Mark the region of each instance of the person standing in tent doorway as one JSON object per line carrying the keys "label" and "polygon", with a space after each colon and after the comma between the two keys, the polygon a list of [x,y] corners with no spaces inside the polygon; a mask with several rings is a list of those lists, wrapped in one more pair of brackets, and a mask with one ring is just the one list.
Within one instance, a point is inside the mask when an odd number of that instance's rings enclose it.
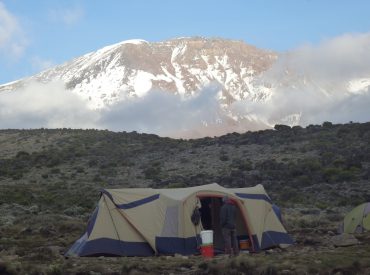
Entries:
{"label": "person standing in tent doorway", "polygon": [[235,204],[230,198],[226,196],[222,198],[223,204],[221,208],[220,217],[222,232],[224,240],[225,250],[225,254],[231,255],[232,252],[235,256],[239,254],[239,250],[236,233],[236,215],[237,210]]}

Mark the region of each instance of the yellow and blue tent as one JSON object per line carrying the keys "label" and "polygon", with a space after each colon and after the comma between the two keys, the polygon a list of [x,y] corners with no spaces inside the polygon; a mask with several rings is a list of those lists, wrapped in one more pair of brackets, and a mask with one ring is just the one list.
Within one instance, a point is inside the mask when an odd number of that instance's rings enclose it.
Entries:
{"label": "yellow and blue tent", "polygon": [[[219,219],[222,197],[228,196],[238,208],[236,231],[239,239],[249,239],[251,252],[273,247],[291,245],[293,241],[286,231],[275,211],[271,200],[262,185],[248,188],[225,188],[215,183],[206,185],[186,188],[164,189],[141,188],[109,189],[101,190],[101,196],[97,206],[88,223],[86,232],[69,250],[65,255],[88,256],[108,255],[133,256],[169,255],[176,253],[186,255],[198,253],[201,242],[200,235],[201,230],[214,230],[214,248],[222,250],[222,236]],[[199,223],[192,221],[192,215],[196,209],[200,209],[201,216]]]}

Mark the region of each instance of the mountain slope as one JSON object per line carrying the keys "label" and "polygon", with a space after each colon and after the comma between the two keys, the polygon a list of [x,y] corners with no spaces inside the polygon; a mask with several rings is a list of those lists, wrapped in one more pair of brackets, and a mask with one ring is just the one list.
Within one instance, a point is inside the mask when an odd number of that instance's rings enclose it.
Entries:
{"label": "mountain slope", "polygon": [[106,47],[88,54],[24,80],[6,85],[0,86],[0,91],[11,90],[24,85],[27,81],[34,80],[45,83],[55,80],[61,80],[65,83],[67,88],[89,100],[89,106],[94,109],[101,108],[128,97],[140,97],[144,95],[151,89],[186,95],[190,95],[195,93],[211,83],[216,82],[221,85],[223,93],[221,98],[223,102],[228,103],[238,100],[248,98],[254,100],[268,97],[268,89],[253,86],[253,79],[271,66],[277,57],[275,53],[258,49],[242,42],[219,39],[189,38],[180,38],[156,43],[150,43],[143,40],[130,40]]}

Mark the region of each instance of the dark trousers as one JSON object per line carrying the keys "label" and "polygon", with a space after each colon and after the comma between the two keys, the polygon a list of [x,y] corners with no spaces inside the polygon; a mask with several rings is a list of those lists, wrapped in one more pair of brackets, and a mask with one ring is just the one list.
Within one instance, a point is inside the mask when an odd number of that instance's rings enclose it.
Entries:
{"label": "dark trousers", "polygon": [[222,231],[224,240],[225,250],[225,254],[229,254],[233,253],[234,255],[238,255],[239,253],[239,248],[235,229],[222,228]]}

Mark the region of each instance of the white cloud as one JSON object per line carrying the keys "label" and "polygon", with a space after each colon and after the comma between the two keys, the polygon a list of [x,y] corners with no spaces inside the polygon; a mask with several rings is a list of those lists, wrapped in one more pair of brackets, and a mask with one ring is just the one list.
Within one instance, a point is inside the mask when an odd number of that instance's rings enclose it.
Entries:
{"label": "white cloud", "polygon": [[358,77],[364,76],[368,77],[370,72],[370,33],[363,34],[347,34],[331,39],[327,39],[317,46],[307,45],[301,47],[291,52],[287,55],[283,57],[281,61],[277,63],[274,69],[280,70],[282,65],[287,67],[287,69],[299,74],[305,74],[318,80],[324,79],[328,81],[338,80],[342,80],[343,78]]}
{"label": "white cloud", "polygon": [[215,134],[224,128],[217,122],[226,116],[220,108],[216,98],[220,87],[212,86],[205,89],[196,96],[185,99],[181,96],[161,91],[152,91],[143,97],[127,99],[100,111],[88,109],[86,102],[77,95],[67,90],[62,82],[54,82],[46,84],[32,82],[24,88],[10,92],[4,92],[0,94],[0,128],[61,128],[65,127],[76,128],[86,128],[107,129],[115,131],[134,131],[157,134],[162,136],[183,137],[199,137],[207,134],[204,133]]}
{"label": "white cloud", "polygon": [[17,58],[21,57],[28,43],[19,22],[17,18],[7,10],[4,4],[0,1],[0,54],[5,55],[12,58]]}
{"label": "white cloud", "polygon": [[238,102],[232,106],[235,112],[242,114],[252,114],[263,122],[271,126],[277,123],[285,123],[289,115],[295,114],[299,119],[299,124],[305,126],[309,124],[320,124],[324,121],[331,121],[337,123],[343,123],[351,121],[357,121],[361,122],[370,121],[370,95],[369,86],[360,93],[354,93],[347,88],[353,79],[370,79],[370,34],[349,34],[327,40],[316,46],[306,45],[281,56],[276,64],[262,76],[262,82],[271,84],[274,90],[273,95],[270,100],[261,103],[249,102]]}
{"label": "white cloud", "polygon": [[86,103],[81,100],[78,96],[73,94],[69,91],[65,90],[63,82],[54,82],[49,84],[31,83],[25,88],[20,89],[16,91],[8,92],[0,94],[0,128],[38,128],[42,127],[49,128],[60,128],[64,127],[81,128],[95,128],[95,122],[98,118],[98,114],[86,108]]}
{"label": "white cloud", "polygon": [[119,131],[125,130],[128,131],[136,131],[150,133],[154,133],[162,136],[183,137],[195,137],[204,136],[205,131],[216,132],[219,127],[218,121],[222,120],[225,116],[217,100],[217,94],[219,91],[219,87],[215,85],[211,85],[201,91],[195,96],[184,99],[181,95],[160,91],[152,91],[148,93],[143,97],[122,101],[101,112],[100,125],[108,129]]}
{"label": "white cloud", "polygon": [[83,18],[85,13],[81,6],[74,6],[76,7],[58,9],[54,9],[49,11],[49,16],[50,20],[57,22],[61,22],[66,25],[69,26],[75,25],[77,23]]}

